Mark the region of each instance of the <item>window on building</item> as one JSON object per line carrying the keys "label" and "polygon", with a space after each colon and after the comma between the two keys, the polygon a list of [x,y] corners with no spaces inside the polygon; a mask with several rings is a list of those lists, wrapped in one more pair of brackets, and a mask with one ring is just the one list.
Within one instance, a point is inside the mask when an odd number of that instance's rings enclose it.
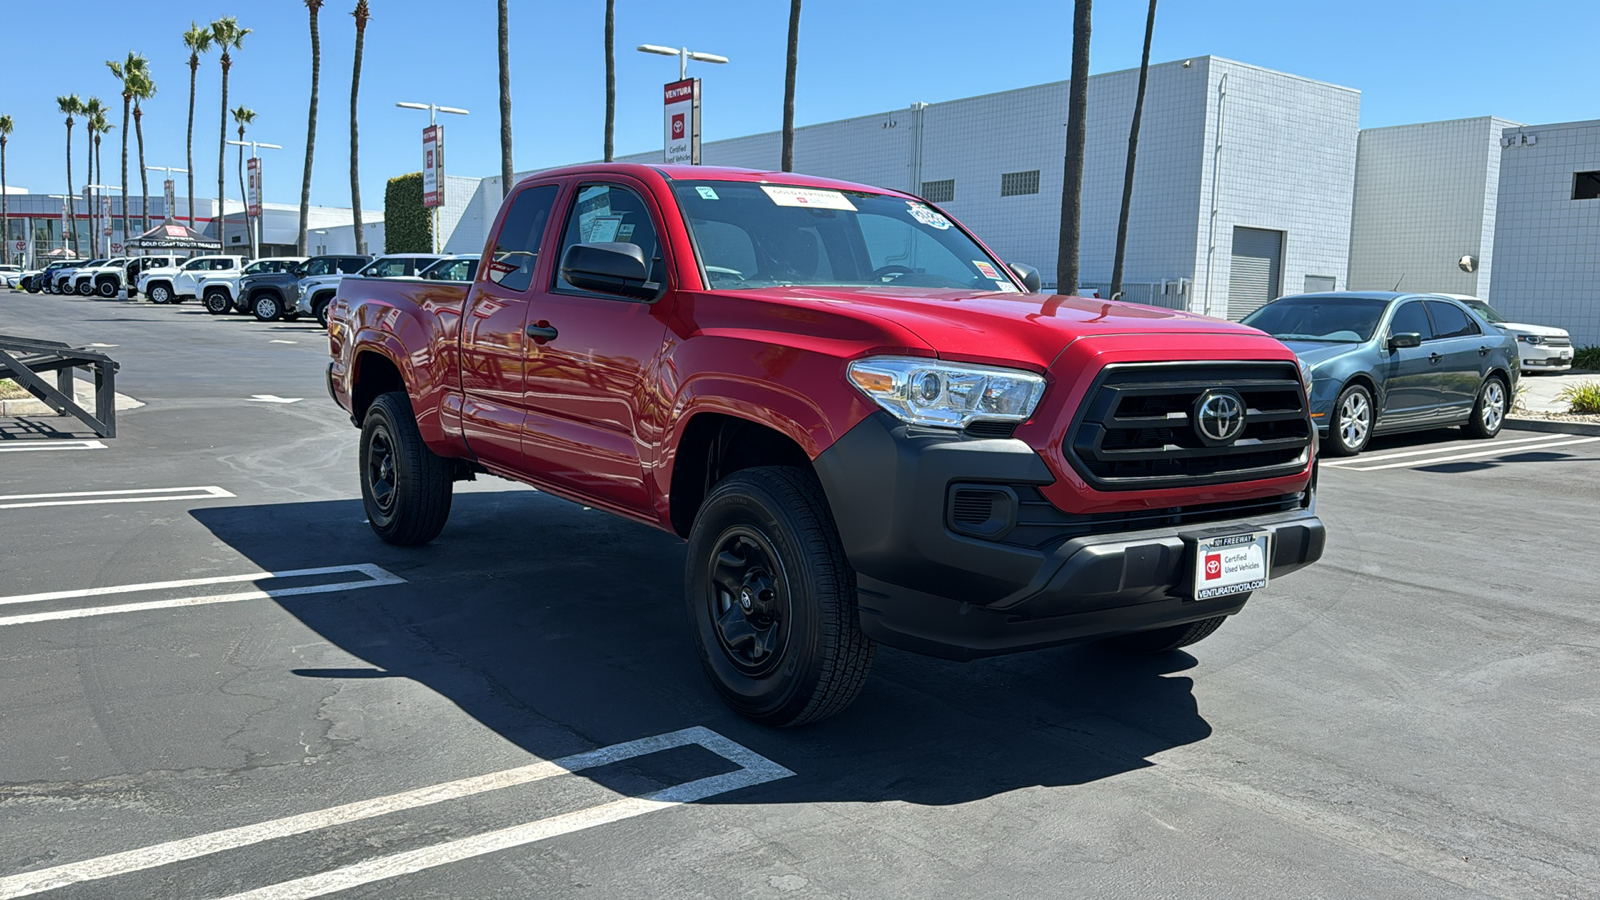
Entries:
{"label": "window on building", "polygon": [[1572,200],[1579,200],[1600,199],[1600,171],[1576,172],[1574,178]]}
{"label": "window on building", "polygon": [[921,196],[930,203],[945,203],[952,202],[954,198],[955,179],[948,179],[939,181],[923,182],[921,188]]}
{"label": "window on building", "polygon": [[1020,172],[1002,174],[1001,187],[1001,196],[1013,196],[1039,193],[1040,187],[1040,170],[1035,170]]}

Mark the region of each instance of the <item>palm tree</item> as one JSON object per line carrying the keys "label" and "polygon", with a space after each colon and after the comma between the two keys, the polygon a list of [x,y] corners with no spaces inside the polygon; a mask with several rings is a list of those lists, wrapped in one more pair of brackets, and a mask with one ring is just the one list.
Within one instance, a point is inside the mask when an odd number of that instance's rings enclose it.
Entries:
{"label": "palm tree", "polygon": [[[508,0],[498,0],[498,47],[501,162],[502,197],[509,193],[513,174],[512,165],[511,83],[510,78]],[[608,9],[608,23],[610,18]]]}
{"label": "palm tree", "polygon": [[785,172],[793,172],[794,112],[794,101],[796,78],[798,39],[802,0],[791,0],[788,40],[785,88],[783,114],[781,161],[781,169]]}
{"label": "palm tree", "polygon": [[210,24],[212,41],[221,51],[222,84],[219,147],[218,185],[219,219],[218,237],[225,247],[225,154],[229,111],[228,106],[228,78],[232,63],[230,50],[242,48],[242,39],[252,31],[239,27],[234,16],[226,16]]}
{"label": "palm tree", "polygon": [[[150,219],[148,208],[149,193],[142,132],[142,114],[141,101],[152,97],[156,91],[156,87],[147,65],[141,68],[132,79],[134,101],[133,116],[138,148],[138,160],[141,189],[141,197],[142,231],[149,231]],[[124,193],[124,209],[126,209],[127,197]],[[124,232],[125,238],[128,233],[125,228]],[[166,214],[171,217],[171,210]]]}
{"label": "palm tree", "polygon": [[358,0],[352,14],[356,25],[356,34],[350,108],[350,162],[353,226],[357,254],[365,255],[367,251],[362,216],[360,193],[358,155],[359,146],[358,133],[358,101],[360,77],[364,47],[364,34],[370,15],[368,0]]}
{"label": "palm tree", "polygon": [[308,125],[297,242],[297,255],[307,255],[308,243],[308,223],[319,96],[320,61],[320,42],[318,20],[320,9],[326,0],[304,0],[309,16],[312,55],[311,64],[311,91],[309,104]]}
{"label": "palm tree", "polygon": [[[83,105],[80,111],[86,129],[86,184],[102,184],[94,167],[96,137],[102,124],[108,124],[105,115],[106,108],[98,98],[91,96]],[[98,235],[96,219],[98,211],[92,199],[88,199],[88,208],[91,240],[98,250]]]}
{"label": "palm tree", "polygon": [[[86,120],[86,129],[92,129],[93,139],[95,177],[93,183],[103,184],[103,164],[101,160],[101,144],[103,135],[114,129],[115,125],[106,118],[105,111],[101,110]],[[129,238],[125,229],[124,234],[124,243]],[[100,227],[107,227],[110,222],[103,222]],[[123,202],[126,207],[126,198]]]}
{"label": "palm tree", "polygon": [[138,54],[130,51],[124,61],[111,60],[105,63],[113,75],[122,85],[123,112],[122,159],[121,169],[122,209],[122,219],[124,235],[129,231],[128,218],[129,214],[128,191],[128,142],[131,107],[134,96],[134,81],[147,65],[145,58]]}
{"label": "palm tree", "polygon": [[194,223],[193,197],[194,193],[194,166],[192,146],[193,142],[195,95],[197,72],[200,62],[200,54],[209,51],[212,39],[211,30],[201,27],[192,21],[191,26],[183,35],[184,44],[190,50],[189,65],[191,73],[186,150],[187,170],[188,219],[191,229]]}
{"label": "palm tree", "polygon": [[249,205],[250,197],[246,184],[244,170],[244,139],[247,125],[253,122],[257,114],[252,110],[241,105],[230,113],[237,125],[239,141],[238,162],[238,175],[241,188],[241,195],[244,199],[245,213],[244,219],[247,233],[247,238],[253,234]]}
{"label": "palm tree", "polygon": [[1137,146],[1147,82],[1147,77],[1157,0],[1150,0],[1141,65],[1129,138],[1122,198],[1116,237],[1116,242],[1110,291],[1111,297],[1116,300],[1122,292],[1122,281],[1137,150]]}
{"label": "palm tree", "polygon": [[0,115],[0,260],[10,263],[10,243],[9,218],[6,194],[5,153],[9,138],[14,129],[14,121],[10,115]]}
{"label": "palm tree", "polygon": [[604,162],[613,162],[614,154],[615,82],[614,27],[614,14],[615,0],[607,0],[604,23],[604,45],[606,72],[606,102],[604,132]]}
{"label": "palm tree", "polygon": [[[58,112],[64,114],[67,134],[66,157],[68,184],[67,210],[75,210],[75,185],[72,174],[71,161],[71,144],[72,130],[75,123],[74,116],[82,113],[83,105],[77,94],[59,96],[57,100]],[[68,221],[64,222],[65,238],[69,240],[74,254],[79,250],[74,211]]]}
{"label": "palm tree", "polygon": [[1057,293],[1075,294],[1078,288],[1080,223],[1086,119],[1086,109],[1092,0],[1075,0],[1067,133],[1057,269]]}

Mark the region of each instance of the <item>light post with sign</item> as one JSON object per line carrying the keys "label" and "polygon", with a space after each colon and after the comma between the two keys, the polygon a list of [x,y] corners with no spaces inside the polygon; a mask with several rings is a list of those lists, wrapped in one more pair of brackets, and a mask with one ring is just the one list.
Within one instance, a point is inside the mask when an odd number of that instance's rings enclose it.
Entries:
{"label": "light post with sign", "polygon": [[436,123],[436,114],[440,112],[459,115],[470,115],[468,110],[429,103],[397,102],[396,106],[400,108],[426,110],[430,112],[430,125],[423,130],[423,206],[430,212],[430,252],[438,252],[440,245],[439,222],[438,211],[445,201],[444,128]]}
{"label": "light post with sign", "polygon": [[95,235],[95,252],[91,256],[98,255],[99,249],[103,246],[105,250],[104,256],[108,258],[120,254],[128,238],[125,234],[123,243],[113,243],[113,221],[109,194],[99,193],[99,208],[98,215],[100,227],[97,234],[95,224],[96,208],[92,192],[113,190],[120,191],[120,187],[110,185],[86,184],[84,188],[86,200],[88,201],[91,217],[91,234]]}
{"label": "light post with sign", "polygon": [[[253,259],[260,258],[260,220],[262,208],[262,172],[258,149],[284,149],[279,145],[255,141],[242,141],[228,140],[226,144],[251,148],[251,156],[248,161],[247,169],[248,175],[246,205],[246,222],[251,241],[251,255]],[[227,215],[224,209],[223,218]]]}
{"label": "light post with sign", "polygon": [[175,182],[171,176],[175,174],[187,174],[189,170],[181,168],[158,166],[145,166],[150,170],[162,171],[168,174],[163,183],[163,194],[165,219],[170,222],[174,222],[178,219],[175,186]]}
{"label": "light post with sign", "polygon": [[678,57],[680,65],[679,81],[664,85],[664,163],[700,165],[701,133],[701,102],[700,79],[688,79],[686,66],[690,60],[724,65],[729,61],[726,57],[679,48],[645,44],[637,47],[638,52]]}

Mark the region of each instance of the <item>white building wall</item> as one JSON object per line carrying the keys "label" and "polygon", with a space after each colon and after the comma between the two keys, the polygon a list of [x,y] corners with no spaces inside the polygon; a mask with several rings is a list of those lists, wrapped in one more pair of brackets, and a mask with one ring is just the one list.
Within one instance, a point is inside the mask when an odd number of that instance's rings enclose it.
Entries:
{"label": "white building wall", "polygon": [[[1362,130],[1359,138],[1348,283],[1355,290],[1407,290],[1455,293],[1486,297],[1490,293],[1502,131],[1517,124],[1494,116]],[[1464,254],[1479,259],[1478,271],[1467,274],[1457,263]]]}
{"label": "white building wall", "polygon": [[[1574,173],[1600,171],[1600,120],[1593,121],[1509,128],[1502,135],[1513,140],[1501,155],[1495,243],[1495,276],[1490,286],[1490,300],[1508,319],[1569,328],[1576,346],[1600,344],[1600,199],[1573,200]],[[1523,143],[1524,134],[1533,138],[1534,144]]]}
{"label": "white building wall", "polygon": [[[1191,309],[1218,316],[1226,315],[1234,226],[1280,231],[1285,234],[1280,294],[1302,293],[1307,275],[1341,278],[1347,273],[1358,132],[1360,92],[1350,89],[1214,57],[1194,62],[1207,67],[1207,119],[1196,249],[1198,283]],[[1217,208],[1214,251],[1209,254],[1212,204]]]}

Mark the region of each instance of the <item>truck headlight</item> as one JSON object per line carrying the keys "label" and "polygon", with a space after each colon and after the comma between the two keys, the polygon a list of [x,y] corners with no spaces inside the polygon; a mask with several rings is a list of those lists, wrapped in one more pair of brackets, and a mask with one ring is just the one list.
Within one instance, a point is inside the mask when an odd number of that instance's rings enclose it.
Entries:
{"label": "truck headlight", "polygon": [[885,409],[906,423],[959,429],[976,420],[1022,422],[1031,416],[1045,388],[1044,377],[1035,373],[998,367],[946,363],[926,358],[878,357],[857,360],[848,366],[848,376],[853,385]]}

